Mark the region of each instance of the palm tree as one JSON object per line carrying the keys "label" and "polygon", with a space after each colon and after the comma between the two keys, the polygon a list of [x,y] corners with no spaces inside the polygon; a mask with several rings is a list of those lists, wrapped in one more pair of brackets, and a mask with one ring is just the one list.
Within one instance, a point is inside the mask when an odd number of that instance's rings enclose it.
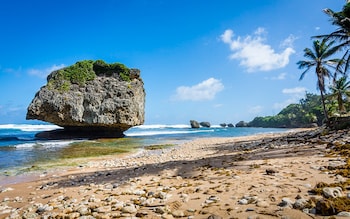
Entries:
{"label": "palm tree", "polygon": [[[346,2],[341,12],[334,12],[333,10],[329,9],[324,9],[324,12],[331,17],[331,21],[333,25],[337,26],[337,29],[333,32],[329,34],[325,35],[314,36],[317,38],[324,38],[337,41],[340,44],[335,47],[339,50],[345,50],[345,52],[342,58],[343,62],[345,65],[344,71],[340,73],[346,74],[347,71],[350,65],[350,52],[348,48],[350,45],[350,1],[348,0]],[[334,75],[336,79],[336,75],[341,67],[342,66],[338,65]]]}
{"label": "palm tree", "polygon": [[344,102],[344,98],[346,98],[350,97],[350,81],[347,81],[347,77],[345,76],[343,76],[333,84],[330,88],[331,93],[330,97],[332,97],[336,99],[338,103],[338,109],[340,113],[344,112],[345,111]]}
{"label": "palm tree", "polygon": [[324,12],[331,17],[332,24],[338,27],[335,31],[330,34],[326,35],[323,35],[323,36],[331,38],[331,39],[340,41],[342,46],[349,46],[350,44],[350,4],[348,1],[344,6],[341,12],[334,12],[333,10],[329,9],[324,9]]}
{"label": "palm tree", "polygon": [[338,59],[329,59],[338,49],[332,45],[336,42],[334,41],[328,42],[325,37],[321,42],[318,40],[313,41],[313,49],[307,48],[304,49],[304,56],[309,60],[301,61],[297,62],[299,69],[306,69],[300,76],[299,80],[303,79],[305,75],[310,69],[315,67],[315,71],[317,78],[317,88],[320,90],[323,110],[327,125],[328,125],[329,119],[325,104],[325,94],[326,90],[325,85],[325,79],[331,77],[332,75],[329,68],[335,69],[340,60]]}

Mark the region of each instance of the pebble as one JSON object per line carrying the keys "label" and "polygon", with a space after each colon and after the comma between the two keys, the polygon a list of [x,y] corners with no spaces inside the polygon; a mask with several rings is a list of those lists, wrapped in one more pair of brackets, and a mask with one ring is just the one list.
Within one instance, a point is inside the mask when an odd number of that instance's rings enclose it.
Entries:
{"label": "pebble", "polygon": [[304,187],[310,189],[312,188],[312,185],[310,184],[304,184]]}
{"label": "pebble", "polygon": [[184,217],[185,215],[184,211],[180,210],[176,210],[171,212],[174,217]]}
{"label": "pebble", "polygon": [[344,177],[340,175],[336,175],[335,180],[342,183],[347,181],[347,178]]}
{"label": "pebble", "polygon": [[350,212],[339,212],[337,215],[337,216],[342,217],[350,217]]}
{"label": "pebble", "polygon": [[297,199],[293,205],[294,208],[296,209],[300,209],[300,210],[305,208],[305,207],[308,202],[306,199],[300,198],[301,199]]}
{"label": "pebble", "polygon": [[279,172],[278,171],[274,169],[270,168],[268,169],[266,169],[266,174],[269,175],[274,175],[272,176],[277,175],[275,174]]}
{"label": "pebble", "polygon": [[257,207],[261,207],[266,208],[270,206],[270,204],[268,202],[264,201],[258,201],[256,205]]}
{"label": "pebble", "polygon": [[323,188],[323,193],[324,197],[329,198],[333,198],[342,197],[343,195],[342,188],[338,187],[327,187]]}
{"label": "pebble", "polygon": [[82,215],[86,215],[90,214],[90,210],[87,206],[81,205],[79,206],[78,207],[76,211],[80,214]]}
{"label": "pebble", "polygon": [[124,213],[136,213],[137,211],[137,209],[135,205],[131,204],[132,205],[128,205],[122,208],[121,211]]}
{"label": "pebble", "polygon": [[157,207],[155,210],[155,212],[162,215],[162,214],[166,213],[166,210],[165,209],[161,207]]}
{"label": "pebble", "polygon": [[282,198],[282,200],[280,204],[279,205],[280,207],[289,208],[293,208],[293,202],[288,198]]}
{"label": "pebble", "polygon": [[136,190],[132,192],[134,195],[139,195],[140,196],[145,194],[147,193],[143,190]]}
{"label": "pebble", "polygon": [[210,196],[208,200],[211,200],[215,202],[219,202],[220,200],[220,198],[216,196]]}
{"label": "pebble", "polygon": [[22,217],[17,217],[20,218],[25,218],[32,219],[37,218],[40,216],[36,213],[32,212],[27,212],[23,214]]}
{"label": "pebble", "polygon": [[103,207],[99,207],[93,210],[96,212],[101,213],[107,213],[111,211],[111,206],[101,206]]}
{"label": "pebble", "polygon": [[247,205],[248,204],[248,200],[243,198],[244,199],[241,199],[237,202],[241,205]]}

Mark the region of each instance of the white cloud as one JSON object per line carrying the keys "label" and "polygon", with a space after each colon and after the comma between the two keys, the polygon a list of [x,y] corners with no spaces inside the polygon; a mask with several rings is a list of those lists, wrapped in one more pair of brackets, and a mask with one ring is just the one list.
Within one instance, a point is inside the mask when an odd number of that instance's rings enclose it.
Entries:
{"label": "white cloud", "polygon": [[292,48],[293,46],[294,41],[298,39],[297,37],[291,34],[292,35],[290,35],[282,42],[280,46],[282,47],[280,48],[288,48],[288,47]]}
{"label": "white cloud", "polygon": [[286,66],[289,62],[289,56],[295,52],[291,45],[296,38],[291,35],[280,44],[283,46],[288,46],[280,53],[276,53],[274,49],[270,45],[266,44],[266,37],[267,33],[264,28],[258,28],[253,35],[250,35],[243,38],[239,36],[234,39],[234,33],[232,29],[228,29],[220,36],[222,41],[230,46],[232,53],[230,56],[230,59],[235,59],[240,60],[240,65],[246,67],[248,72],[261,71],[267,71],[282,68]]}
{"label": "white cloud", "polygon": [[175,100],[187,100],[194,101],[211,100],[215,98],[216,94],[224,89],[224,85],[222,84],[220,80],[214,78],[210,78],[200,83],[190,87],[186,86],[181,86],[176,89],[176,93],[174,97]]}
{"label": "white cloud", "polygon": [[289,97],[289,98],[284,101],[280,103],[275,103],[274,106],[275,109],[279,109],[280,110],[284,108],[290,104],[294,103],[298,103],[300,99],[302,99],[305,95],[305,91],[306,93],[307,89],[303,87],[296,87],[294,88],[287,88],[282,90],[282,93],[290,96]]}
{"label": "white cloud", "polygon": [[42,69],[29,69],[28,72],[29,75],[36,76],[42,78],[46,78],[48,74],[49,74],[54,71],[65,67],[65,65],[63,64],[58,65],[54,64],[54,65],[48,68]]}

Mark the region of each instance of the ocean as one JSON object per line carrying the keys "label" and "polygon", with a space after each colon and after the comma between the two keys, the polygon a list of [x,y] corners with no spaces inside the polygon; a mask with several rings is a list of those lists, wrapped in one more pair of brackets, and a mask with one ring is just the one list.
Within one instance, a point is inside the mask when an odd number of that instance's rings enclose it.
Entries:
{"label": "ocean", "polygon": [[130,152],[129,149],[136,151],[141,149],[146,146],[155,145],[171,144],[176,145],[196,138],[213,137],[230,137],[245,136],[263,133],[275,133],[288,131],[288,129],[264,128],[223,128],[218,125],[207,128],[192,129],[189,125],[143,125],[131,128],[125,132],[125,138],[117,139],[107,139],[98,141],[80,140],[39,140],[35,139],[35,134],[39,132],[57,129],[61,127],[53,125],[45,124],[36,125],[26,124],[5,124],[0,126],[0,175],[16,175],[34,169],[40,165],[54,163],[62,159],[81,158],[99,155],[106,155],[115,153]]}

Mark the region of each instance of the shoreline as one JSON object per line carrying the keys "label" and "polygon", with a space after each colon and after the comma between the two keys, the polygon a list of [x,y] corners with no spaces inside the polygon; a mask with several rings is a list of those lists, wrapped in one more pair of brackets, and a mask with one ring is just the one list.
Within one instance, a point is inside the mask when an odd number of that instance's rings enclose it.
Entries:
{"label": "shoreline", "polygon": [[[36,209],[34,213],[40,215],[86,215],[133,216],[141,215],[145,218],[159,217],[164,218],[180,217],[207,218],[211,215],[218,215],[222,218],[229,218],[235,215],[239,218],[257,215],[261,218],[278,218],[282,215],[293,215],[297,218],[312,218],[302,211],[291,208],[281,208],[279,204],[285,196],[292,200],[297,196],[309,197],[308,191],[319,182],[331,183],[338,179],[331,174],[319,169],[331,163],[343,162],[340,157],[326,157],[326,143],[320,144],[317,139],[313,139],[316,129],[298,129],[290,132],[252,135],[253,136],[210,138],[199,138],[174,147],[152,151],[144,150],[136,154],[123,155],[116,157],[111,156],[93,159],[77,167],[65,168],[55,172],[49,171],[34,181],[27,181],[8,185],[0,187],[0,217],[12,214],[22,214],[29,213],[29,209]],[[79,202],[86,203],[87,212],[79,212]],[[69,200],[78,200],[77,204],[72,201],[68,211],[66,205]],[[99,206],[90,206],[98,203],[92,199],[98,199]],[[274,174],[268,174],[267,170],[273,170]],[[247,200],[247,204],[242,204],[243,200]],[[112,203],[106,200],[113,199]]]}
{"label": "shoreline", "polygon": [[[89,162],[94,162],[100,160],[110,160],[123,158],[143,156],[147,156],[147,154],[141,154],[146,151],[143,147],[136,150],[132,151],[108,155],[81,157],[69,159],[60,159],[46,162],[36,163],[31,166],[12,167],[12,168],[0,170],[5,173],[0,175],[0,187],[8,185],[15,183],[27,182],[34,178],[42,176],[42,177],[48,174],[55,175],[55,173],[65,171],[69,169],[74,169],[73,165],[75,166],[84,165]],[[220,141],[224,139],[232,140],[242,138],[246,139],[255,138],[254,136],[260,136],[277,135],[286,133],[301,132],[299,131],[311,130],[308,128],[295,128],[293,129],[286,129],[281,132],[264,132],[248,135],[229,137],[195,137],[185,140],[176,140],[180,142],[175,143],[173,147],[177,147],[185,143],[195,141],[199,139],[216,139]],[[81,141],[82,140],[75,141],[71,140],[71,142],[89,142],[89,140]],[[163,140],[164,144],[167,144],[165,140]],[[103,138],[99,140],[105,141]],[[35,168],[40,168],[36,170]],[[56,166],[58,167],[51,167]]]}
{"label": "shoreline", "polygon": [[[80,167],[73,167],[69,164],[77,163],[78,166],[84,166],[84,168],[92,165],[99,166],[99,161],[102,160],[120,160],[120,161],[131,158],[146,157],[150,154],[155,153],[162,153],[162,150],[154,150],[148,151],[143,148],[139,148],[138,150],[134,151],[117,154],[87,157],[70,159],[65,165],[63,160],[59,161],[50,162],[39,164],[44,169],[36,170],[31,170],[25,171],[25,169],[29,169],[31,167],[23,167],[19,170],[14,169],[10,169],[10,171],[21,172],[23,173],[12,175],[0,175],[0,188],[13,184],[29,182],[37,178],[44,178],[48,175],[57,175],[57,173],[61,174],[67,171],[71,171],[76,168],[81,169]],[[294,129],[287,129],[287,131],[274,133],[265,133],[265,132],[249,135],[230,137],[200,137],[187,140],[179,144],[174,144],[173,148],[182,147],[188,143],[194,142],[192,143],[195,144],[199,141],[199,143],[208,140],[211,142],[216,142],[227,143],[234,142],[240,140],[248,141],[258,139],[264,137],[270,137],[282,135],[290,133],[307,131],[313,129],[307,128],[296,128]],[[55,164],[60,166],[55,168],[50,166],[56,165]],[[165,149],[169,151],[169,148]]]}

